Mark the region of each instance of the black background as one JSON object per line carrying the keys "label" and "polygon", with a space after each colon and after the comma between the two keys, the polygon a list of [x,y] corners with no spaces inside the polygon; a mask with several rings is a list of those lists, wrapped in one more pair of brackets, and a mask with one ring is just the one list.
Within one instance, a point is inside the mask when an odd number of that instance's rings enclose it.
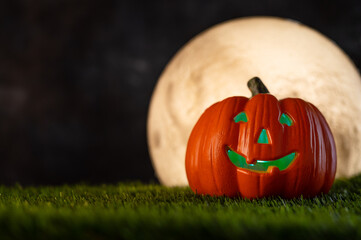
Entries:
{"label": "black background", "polygon": [[197,34],[213,25],[233,18],[256,15],[278,16],[297,20],[316,29],[336,42],[351,58],[360,69],[361,63],[361,1],[288,1],[284,0],[244,1],[197,1],[193,0],[135,1],[60,1],[38,0],[18,1],[0,1],[0,184],[56,184],[82,182],[91,183],[111,183],[128,180],[156,181],[146,144],[146,120],[150,97],[157,80],[166,64],[181,46]]}

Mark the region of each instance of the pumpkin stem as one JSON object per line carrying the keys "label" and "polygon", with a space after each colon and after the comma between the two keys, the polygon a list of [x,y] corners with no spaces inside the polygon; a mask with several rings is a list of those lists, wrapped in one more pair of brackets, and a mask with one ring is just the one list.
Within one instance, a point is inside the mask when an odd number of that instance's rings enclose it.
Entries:
{"label": "pumpkin stem", "polygon": [[254,77],[248,81],[247,85],[250,90],[252,94],[252,97],[260,93],[269,93],[268,89],[266,87],[263,83],[260,78],[256,77]]}

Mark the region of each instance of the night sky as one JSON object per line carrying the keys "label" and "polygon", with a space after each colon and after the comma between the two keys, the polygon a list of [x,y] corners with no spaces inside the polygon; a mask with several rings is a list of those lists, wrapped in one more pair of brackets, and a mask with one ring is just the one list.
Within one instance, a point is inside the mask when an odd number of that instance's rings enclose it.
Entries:
{"label": "night sky", "polygon": [[275,16],[294,19],[314,28],[330,38],[348,54],[360,70],[361,63],[361,1],[288,1],[284,0],[244,1],[197,1],[193,0],[135,1],[110,1],[36,0],[20,1],[6,0],[0,2],[0,178],[0,184],[11,184],[18,183],[26,185],[75,183],[79,182],[95,184],[129,181],[157,182],[147,149],[146,122],[150,98],[158,78],[167,63],[177,51],[195,35],[218,23],[235,18],[254,15]]}

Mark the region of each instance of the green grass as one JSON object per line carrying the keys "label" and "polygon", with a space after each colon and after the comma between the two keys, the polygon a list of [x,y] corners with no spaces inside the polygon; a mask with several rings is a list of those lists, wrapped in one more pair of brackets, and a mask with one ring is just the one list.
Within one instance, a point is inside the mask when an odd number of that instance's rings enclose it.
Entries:
{"label": "green grass", "polygon": [[302,199],[286,200],[279,198],[274,198],[255,200],[232,199],[224,197],[195,196],[189,188],[168,188],[157,185],[144,185],[139,183],[93,186],[82,185],[51,187],[0,187],[0,239],[145,239],[185,239],[189,237],[207,239],[243,239],[247,238],[286,239],[346,239],[361,238],[361,175],[348,180],[337,180],[330,193],[313,199]]}

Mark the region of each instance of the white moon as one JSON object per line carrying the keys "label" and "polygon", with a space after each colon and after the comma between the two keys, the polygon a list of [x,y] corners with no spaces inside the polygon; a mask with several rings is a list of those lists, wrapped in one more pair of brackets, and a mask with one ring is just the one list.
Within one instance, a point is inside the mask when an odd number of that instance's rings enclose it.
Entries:
{"label": "white moon", "polygon": [[185,167],[185,153],[188,137],[194,125],[204,110],[212,104],[230,96],[251,96],[246,84],[249,79],[255,76],[260,77],[273,95],[280,99],[290,97],[299,97],[316,105],[325,116],[333,132],[337,147],[337,176],[351,176],[361,171],[361,80],[358,71],[345,53],[333,42],[318,32],[306,26],[290,20],[268,17],[252,17],[229,21],[215,26],[198,35],[183,47],[173,58],[162,73],[152,96],[148,119],[148,142],[153,165],[160,182],[168,186],[187,185]]}

